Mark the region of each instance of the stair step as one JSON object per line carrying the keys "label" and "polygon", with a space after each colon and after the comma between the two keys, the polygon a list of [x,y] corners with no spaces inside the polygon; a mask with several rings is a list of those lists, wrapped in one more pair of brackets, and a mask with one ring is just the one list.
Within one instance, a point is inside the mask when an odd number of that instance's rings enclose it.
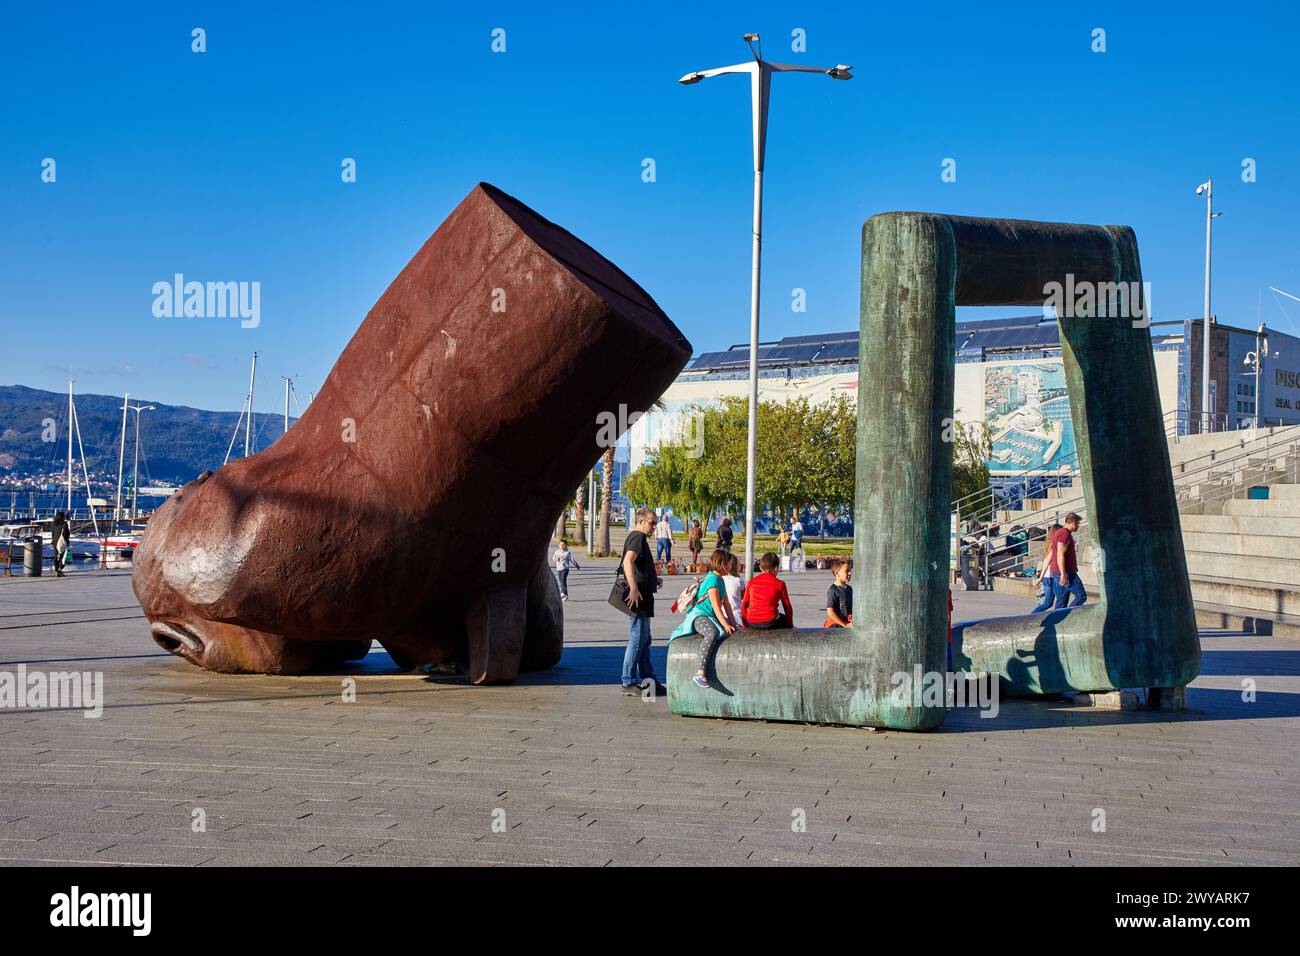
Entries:
{"label": "stair step", "polygon": [[1180,513],[1180,523],[1184,534],[1191,532],[1238,534],[1249,536],[1279,536],[1294,539],[1297,529],[1294,525],[1278,520],[1273,516]]}
{"label": "stair step", "polygon": [[1222,605],[1260,612],[1265,615],[1279,614],[1300,616],[1300,590],[1264,584],[1255,584],[1205,575],[1193,574],[1191,580],[1194,602]]}
{"label": "stair step", "polygon": [[1190,574],[1212,576],[1223,579],[1230,579],[1241,583],[1300,591],[1300,557],[1273,557],[1248,554],[1230,554],[1187,550],[1186,555],[1187,567]]}
{"label": "stair step", "polygon": [[1290,535],[1282,534],[1265,534],[1247,535],[1229,531],[1219,532],[1190,529],[1184,520],[1183,539],[1184,547],[1188,554],[1195,552],[1231,557],[1244,556],[1268,559],[1300,559],[1300,542]]}
{"label": "stair step", "polygon": [[1285,498],[1264,500],[1238,498],[1222,502],[1222,514],[1229,516],[1280,518],[1300,518],[1300,498]]}

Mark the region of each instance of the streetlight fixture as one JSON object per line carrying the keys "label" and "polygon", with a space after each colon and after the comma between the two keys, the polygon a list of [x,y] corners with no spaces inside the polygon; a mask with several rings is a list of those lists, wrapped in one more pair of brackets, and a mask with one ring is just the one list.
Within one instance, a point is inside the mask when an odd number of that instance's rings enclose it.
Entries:
{"label": "streetlight fixture", "polygon": [[754,191],[752,237],[752,255],[748,421],[744,576],[747,581],[752,575],[754,556],[754,527],[757,431],[759,318],[761,254],[762,190],[771,75],[775,73],[794,72],[822,74],[838,80],[852,79],[851,67],[842,64],[829,68],[773,63],[762,58],[760,38],[757,33],[746,33],[743,37],[753,57],[753,61],[723,67],[689,73],[678,79],[682,85],[693,85],[705,78],[726,74],[748,74],[750,78],[753,123]]}
{"label": "streetlight fixture", "polygon": [[1254,374],[1254,427],[1260,427],[1260,403],[1261,399],[1260,384],[1263,363],[1266,359],[1278,357],[1278,352],[1269,352],[1268,331],[1265,325],[1261,323],[1256,333],[1256,349],[1252,352],[1248,352],[1244,358],[1243,364],[1248,370],[1245,374]]}
{"label": "streetlight fixture", "polygon": [[139,431],[140,427],[140,412],[157,409],[154,405],[131,405],[128,401],[123,408],[136,412],[135,427],[135,440],[131,516],[132,522],[137,516],[138,492]]}
{"label": "streetlight fixture", "polygon": [[1213,412],[1209,409],[1210,395],[1210,365],[1211,263],[1212,221],[1222,214],[1213,212],[1212,203],[1212,178],[1197,187],[1196,192],[1198,196],[1204,194],[1207,202],[1206,215],[1206,241],[1204,295],[1201,405],[1202,409],[1202,432],[1213,429]]}

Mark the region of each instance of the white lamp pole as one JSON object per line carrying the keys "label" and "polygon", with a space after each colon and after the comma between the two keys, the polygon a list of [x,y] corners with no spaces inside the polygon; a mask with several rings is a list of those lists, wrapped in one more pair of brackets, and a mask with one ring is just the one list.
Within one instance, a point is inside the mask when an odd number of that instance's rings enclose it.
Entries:
{"label": "white lamp pole", "polygon": [[130,410],[136,413],[135,424],[135,436],[131,517],[132,522],[137,517],[138,497],[138,475],[139,445],[140,413],[149,410],[155,410],[157,406],[147,405],[131,405],[127,404]]}
{"label": "white lamp pole", "polygon": [[754,534],[756,482],[759,318],[761,251],[762,188],[771,74],[778,72],[795,72],[816,73],[842,80],[852,79],[850,66],[843,65],[827,68],[774,63],[761,59],[761,48],[756,50],[754,44],[759,41],[758,33],[748,33],[742,38],[749,46],[754,61],[691,73],[680,78],[679,82],[685,85],[694,84],[705,78],[725,74],[740,73],[750,75],[753,122],[754,192],[752,235],[752,255],[747,456],[744,577],[747,581],[752,575],[754,556]]}
{"label": "white lamp pole", "polygon": [[1210,409],[1210,360],[1211,272],[1212,221],[1219,216],[1212,210],[1212,177],[1196,188],[1196,195],[1205,195],[1207,204],[1206,215],[1206,236],[1202,359],[1203,365],[1201,406],[1202,410],[1201,432],[1214,430],[1214,410]]}

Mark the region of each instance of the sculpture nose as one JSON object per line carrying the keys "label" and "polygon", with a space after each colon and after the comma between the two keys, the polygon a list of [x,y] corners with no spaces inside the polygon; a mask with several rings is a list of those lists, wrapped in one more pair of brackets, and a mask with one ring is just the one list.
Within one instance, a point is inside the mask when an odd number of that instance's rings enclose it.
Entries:
{"label": "sculpture nose", "polygon": [[152,622],[151,631],[154,640],[161,648],[171,653],[196,662],[201,661],[204,650],[204,641],[194,632],[180,623],[160,622]]}

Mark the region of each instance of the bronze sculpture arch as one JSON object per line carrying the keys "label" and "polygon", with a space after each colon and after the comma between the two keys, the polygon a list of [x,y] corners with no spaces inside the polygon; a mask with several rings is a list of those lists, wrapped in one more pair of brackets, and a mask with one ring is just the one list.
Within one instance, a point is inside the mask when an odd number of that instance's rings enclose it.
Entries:
{"label": "bronze sculpture arch", "polygon": [[[955,306],[960,305],[1043,305],[1049,283],[1142,283],[1136,240],[1131,228],[961,217],[905,212],[876,215],[863,226],[854,563],[854,626],[847,630],[743,631],[719,645],[708,690],[692,685],[699,639],[683,637],[669,645],[669,707],[679,715],[785,720],[922,730],[938,727],[947,712],[943,705],[896,701],[891,693],[896,674],[945,672],[952,447],[943,439],[953,422]],[[1106,558],[1098,573],[1100,602],[1075,609],[975,622],[953,632],[953,668],[969,673],[994,673],[1010,693],[1180,687],[1199,673],[1200,651],[1146,322],[1104,314],[1059,318],[1062,351],[1092,536]]]}
{"label": "bronze sculpture arch", "polygon": [[153,516],[135,559],[134,587],[157,644],[199,666],[222,672],[296,673],[358,657],[377,639],[401,667],[459,659],[475,683],[512,681],[520,670],[550,667],[560,658],[564,628],[558,590],[543,557],[557,516],[601,451],[597,416],[646,410],[690,357],[690,345],[644,290],[591,247],[491,185],[480,184],[465,198],[390,285],[360,326],[302,419],[270,448],[191,481]]}

